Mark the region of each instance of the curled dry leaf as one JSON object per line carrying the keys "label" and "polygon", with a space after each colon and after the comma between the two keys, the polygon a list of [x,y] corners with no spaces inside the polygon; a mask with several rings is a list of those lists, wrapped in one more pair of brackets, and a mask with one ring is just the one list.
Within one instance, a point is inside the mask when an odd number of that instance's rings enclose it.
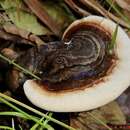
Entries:
{"label": "curled dry leaf", "polygon": [[[34,43],[38,45],[36,46],[40,46],[41,44],[45,44],[43,40],[41,40],[38,36],[33,34],[28,31],[18,27],[10,22],[9,18],[7,17],[5,13],[0,13],[0,24],[2,25],[1,28],[6,32],[10,34],[12,34],[20,36],[20,37],[28,40],[29,42],[30,40],[30,44],[34,44]],[[3,34],[2,36],[4,36]]]}
{"label": "curled dry leaf", "polygon": [[[89,112],[84,112],[78,113],[74,115],[74,114],[71,115],[70,122],[71,126],[77,129],[88,130],[104,130],[106,129],[105,126],[104,126],[99,122],[97,121],[99,120],[103,122],[106,124],[108,123],[115,124],[125,124],[126,122],[126,121],[125,117],[120,108],[117,102],[112,102],[104,106],[97,109],[91,111],[90,114],[89,114]],[[95,119],[90,115],[91,113],[96,119]],[[97,118],[98,120],[96,120]]]}
{"label": "curled dry leaf", "polygon": [[19,28],[12,24],[7,24],[3,25],[4,30],[9,33],[17,35],[21,37],[30,41],[31,42],[33,43],[31,44],[36,43],[37,45],[38,46],[39,46],[43,44],[45,44],[45,42],[40,39],[37,35],[32,34],[29,32],[23,29]]}
{"label": "curled dry leaf", "polygon": [[[0,39],[2,39],[14,42],[15,44],[15,42],[19,44],[23,43],[21,44],[27,44],[32,46],[35,45],[31,42],[18,36],[11,34],[10,34],[5,31],[1,29],[0,30]],[[0,48],[2,47],[2,42],[0,42],[1,45]]]}

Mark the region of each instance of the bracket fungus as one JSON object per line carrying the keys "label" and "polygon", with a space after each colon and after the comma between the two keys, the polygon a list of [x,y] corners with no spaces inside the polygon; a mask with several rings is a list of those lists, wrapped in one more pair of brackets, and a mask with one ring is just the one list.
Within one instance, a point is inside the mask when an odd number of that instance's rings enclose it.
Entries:
{"label": "bracket fungus", "polygon": [[130,49],[130,40],[126,34],[121,27],[118,27],[118,31],[116,37],[115,46],[110,54],[108,50],[112,37],[117,25],[110,20],[102,17],[96,16],[89,16],[82,19],[77,20],[70,25],[66,30],[63,35],[62,41],[58,48],[52,53],[47,55],[46,59],[42,65],[42,69],[43,73],[41,77],[42,81],[31,80],[27,80],[24,84],[24,90],[25,94],[30,101],[35,105],[43,109],[51,111],[60,112],[74,112],[90,110],[104,105],[117,98],[123,91],[127,89],[130,84],[130,59],[129,55]]}

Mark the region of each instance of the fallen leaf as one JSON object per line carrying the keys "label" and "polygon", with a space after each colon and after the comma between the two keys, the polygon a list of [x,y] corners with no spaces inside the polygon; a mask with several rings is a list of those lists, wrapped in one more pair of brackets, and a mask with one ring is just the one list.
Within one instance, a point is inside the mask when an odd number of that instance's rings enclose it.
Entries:
{"label": "fallen leaf", "polygon": [[[126,121],[125,117],[120,108],[117,102],[112,102],[108,104],[97,109],[93,110],[89,112],[84,112],[76,113],[71,115],[70,122],[71,126],[77,129],[86,130],[104,130],[107,128],[102,124],[100,123],[103,122],[105,124],[109,123],[112,124],[125,124],[126,122]],[[100,121],[102,122],[99,122]]]}
{"label": "fallen leaf", "polygon": [[0,3],[3,8],[6,12],[11,20],[16,26],[20,28],[28,31],[34,33],[32,34],[40,35],[44,35],[49,33],[49,30],[40,24],[37,20],[36,16],[27,12],[26,12],[22,10],[20,8],[18,13],[17,10],[17,6],[18,8],[19,4],[23,4],[21,0],[16,0],[20,2],[18,2],[9,0],[2,0],[4,1],[0,1]]}
{"label": "fallen leaf", "polygon": [[56,21],[59,26],[60,32],[64,33],[63,32],[65,29],[67,27],[76,19],[73,14],[72,14],[68,8],[62,1],[55,3],[55,1],[42,1],[42,5],[43,7],[54,21]]}

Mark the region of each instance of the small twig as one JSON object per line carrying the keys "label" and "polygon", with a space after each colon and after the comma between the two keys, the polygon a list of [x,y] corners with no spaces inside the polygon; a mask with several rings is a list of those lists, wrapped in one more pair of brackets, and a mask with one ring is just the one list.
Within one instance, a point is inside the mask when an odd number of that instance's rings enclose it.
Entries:
{"label": "small twig", "polygon": [[13,65],[22,71],[24,72],[22,73],[28,74],[38,80],[41,80],[41,78],[40,78],[28,70],[26,69],[14,62],[14,60],[11,60],[5,56],[4,57],[1,53],[0,56],[0,58],[8,62],[8,63]]}

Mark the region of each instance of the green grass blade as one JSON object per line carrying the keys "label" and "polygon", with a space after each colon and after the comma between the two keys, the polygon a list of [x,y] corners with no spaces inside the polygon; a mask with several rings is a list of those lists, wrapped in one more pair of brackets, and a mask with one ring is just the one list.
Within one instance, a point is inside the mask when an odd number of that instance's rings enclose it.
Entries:
{"label": "green grass blade", "polygon": [[19,125],[19,129],[22,130],[24,129],[20,126],[22,125]]}
{"label": "green grass blade", "polygon": [[[36,130],[39,126],[39,124],[37,123],[31,127],[30,130]],[[39,120],[42,124],[42,122],[44,119],[44,117]]]}
{"label": "green grass blade", "polygon": [[0,129],[3,130],[15,130],[13,128],[6,126],[0,126]]}
{"label": "green grass blade", "polygon": [[19,112],[0,112],[0,116],[14,116],[18,117],[29,120],[29,118],[26,118],[28,117]]}
{"label": "green grass blade", "polygon": [[113,48],[114,49],[116,42],[116,41],[118,30],[119,25],[117,23],[117,25],[113,34],[112,37],[111,41],[108,47],[108,48],[110,52]]}
{"label": "green grass blade", "polygon": [[43,123],[42,123],[36,118],[35,117],[28,114],[17,107],[12,104],[6,100],[2,98],[0,98],[0,101],[4,103],[12,108],[17,111],[24,115],[31,120],[35,122],[44,127]]}
{"label": "green grass blade", "polygon": [[[52,130],[52,127],[48,124],[47,124],[49,121],[49,119],[44,120],[45,118],[44,117],[40,119],[40,122],[42,122],[44,126],[44,127],[42,125],[39,129],[39,130],[43,130],[45,127],[47,129],[51,128]],[[34,126],[31,126],[33,127],[29,130],[36,130],[37,127],[38,129],[39,125],[37,122]],[[50,112],[48,115],[48,113],[46,114],[50,117],[52,117],[52,114],[54,114]]]}
{"label": "green grass blade", "polygon": [[19,65],[12,60],[11,60],[5,56],[1,54],[0,53],[0,58],[8,62],[8,63],[13,65],[19,69],[24,73],[29,75],[38,80],[42,80],[40,78],[28,70]]}
{"label": "green grass blade", "polygon": [[[46,125],[50,120],[51,119],[47,119],[44,121],[44,125]],[[47,115],[51,118],[52,117],[53,113],[51,112]]]}
{"label": "green grass blade", "polygon": [[[52,129],[52,127],[47,123],[51,120],[47,119],[43,122],[43,123],[46,129],[48,130]],[[53,113],[50,112],[48,115],[50,118],[52,117]],[[42,125],[40,129],[39,127],[39,130],[43,130],[43,129]],[[53,128],[53,129],[54,129],[55,128]]]}
{"label": "green grass blade", "polygon": [[12,98],[4,94],[3,95],[0,91],[0,97],[5,98],[5,99],[18,105],[23,107],[24,108],[25,108],[30,111],[42,117],[46,117],[44,118],[48,119],[53,122],[67,129],[72,130],[76,130],[76,129],[58,120],[56,120],[56,119],[51,117],[51,118],[45,114],[27,105],[21,102],[19,102],[19,101]]}
{"label": "green grass blade", "polygon": [[16,130],[15,129],[15,125],[13,117],[12,119],[12,129]]}

